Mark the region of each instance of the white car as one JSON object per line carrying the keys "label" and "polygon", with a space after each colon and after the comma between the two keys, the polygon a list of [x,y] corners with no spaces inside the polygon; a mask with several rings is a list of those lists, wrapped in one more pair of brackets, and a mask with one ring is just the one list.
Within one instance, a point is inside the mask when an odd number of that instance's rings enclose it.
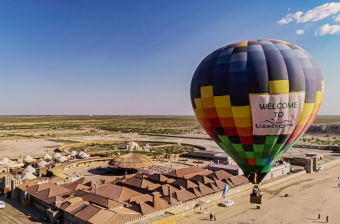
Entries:
{"label": "white car", "polygon": [[225,207],[229,207],[233,205],[234,205],[234,201],[230,200],[228,200],[224,202],[223,205]]}
{"label": "white car", "polygon": [[5,208],[5,202],[1,201],[0,202],[0,208]]}
{"label": "white car", "polygon": [[324,168],[320,166],[319,166],[318,170],[322,170]]}

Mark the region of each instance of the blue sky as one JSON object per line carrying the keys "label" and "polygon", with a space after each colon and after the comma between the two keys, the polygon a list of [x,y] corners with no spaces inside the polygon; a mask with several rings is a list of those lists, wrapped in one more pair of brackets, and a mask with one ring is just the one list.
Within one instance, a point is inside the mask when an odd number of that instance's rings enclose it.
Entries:
{"label": "blue sky", "polygon": [[221,1],[195,0],[167,1],[153,0],[89,1],[63,0],[19,1],[0,1],[0,72],[1,76],[0,101],[0,115],[81,114],[122,114],[131,115],[148,114],[192,115],[189,91],[192,76],[196,68],[203,58],[217,48],[239,41],[255,39],[278,39],[287,41],[300,46],[309,52],[319,64],[324,75],[325,89],[324,101],[319,114],[340,114],[340,105],[334,100],[340,93],[339,61],[340,57],[340,25],[340,3],[324,5],[328,1]]}

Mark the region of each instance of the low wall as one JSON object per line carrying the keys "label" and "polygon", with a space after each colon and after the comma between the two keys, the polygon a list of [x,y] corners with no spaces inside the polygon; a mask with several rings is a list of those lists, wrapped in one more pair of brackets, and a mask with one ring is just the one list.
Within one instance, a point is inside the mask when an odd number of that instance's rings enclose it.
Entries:
{"label": "low wall", "polygon": [[62,178],[66,178],[68,176],[63,172],[69,169],[72,169],[74,165],[79,166],[84,166],[96,163],[105,162],[109,163],[113,158],[111,157],[99,157],[97,158],[93,158],[78,160],[70,161],[59,165],[53,168],[52,171],[54,175]]}

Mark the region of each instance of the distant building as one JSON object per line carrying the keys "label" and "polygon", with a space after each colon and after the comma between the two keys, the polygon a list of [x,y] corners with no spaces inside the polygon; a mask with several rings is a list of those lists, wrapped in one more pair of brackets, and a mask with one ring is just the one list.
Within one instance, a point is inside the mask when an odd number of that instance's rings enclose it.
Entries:
{"label": "distant building", "polygon": [[216,171],[221,170],[223,170],[235,176],[243,175],[243,173],[241,169],[238,165],[231,165],[215,164],[211,164],[208,166],[208,170]]}
{"label": "distant building", "polygon": [[20,177],[18,176],[14,176],[8,173],[4,174],[3,173],[0,177],[0,190],[3,194],[7,194],[7,193],[12,191],[16,189],[15,188],[21,184],[22,184],[22,181]]}
{"label": "distant building", "polygon": [[205,160],[209,160],[215,162],[213,163],[222,164],[229,164],[233,161],[232,160],[227,154],[223,152],[206,151],[200,150],[202,151],[196,151],[190,152],[190,151],[182,155],[182,157],[187,157],[199,159]]}
{"label": "distant building", "polygon": [[284,175],[290,172],[290,163],[283,162],[285,163],[281,164],[278,164],[272,167],[270,171],[268,172],[266,176],[263,180],[264,181],[271,179],[276,178],[282,175]]}
{"label": "distant building", "polygon": [[126,144],[126,149],[129,150],[138,150],[139,148],[139,144],[138,144],[135,142],[131,141]]}

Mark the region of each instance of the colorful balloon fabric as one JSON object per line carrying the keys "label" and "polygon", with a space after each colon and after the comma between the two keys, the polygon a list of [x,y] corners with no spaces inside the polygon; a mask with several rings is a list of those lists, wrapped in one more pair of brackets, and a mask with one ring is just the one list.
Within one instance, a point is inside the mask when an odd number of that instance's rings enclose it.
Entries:
{"label": "colorful balloon fabric", "polygon": [[295,45],[279,40],[252,40],[231,44],[221,48],[208,55],[200,64],[196,70],[192,79],[190,92],[192,105],[196,116],[202,126],[209,135],[239,166],[252,183],[260,183],[275,163],[306,131],[315,118],[322,102],[324,87],[323,77],[319,67],[313,58],[303,49]]}

